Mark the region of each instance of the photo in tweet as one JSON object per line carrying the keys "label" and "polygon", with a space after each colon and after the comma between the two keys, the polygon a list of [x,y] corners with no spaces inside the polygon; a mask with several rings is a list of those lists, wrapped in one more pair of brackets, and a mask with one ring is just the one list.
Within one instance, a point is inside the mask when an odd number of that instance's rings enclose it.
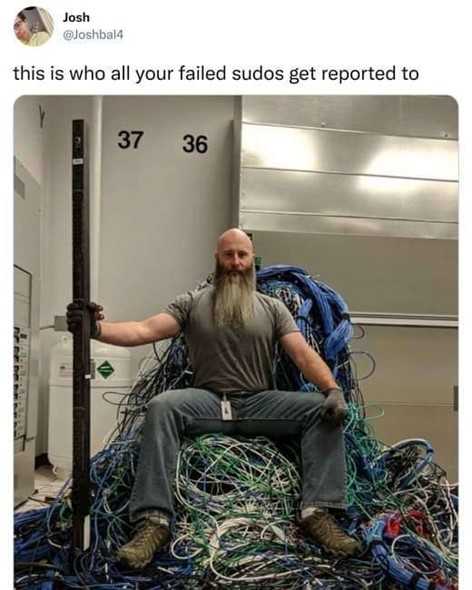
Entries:
{"label": "photo in tweet", "polygon": [[16,588],[33,588],[50,581],[67,587],[176,588],[341,588],[456,587],[458,560],[457,374],[458,354],[458,105],[452,97],[431,95],[256,95],[56,96],[24,95],[14,106],[14,428]]}

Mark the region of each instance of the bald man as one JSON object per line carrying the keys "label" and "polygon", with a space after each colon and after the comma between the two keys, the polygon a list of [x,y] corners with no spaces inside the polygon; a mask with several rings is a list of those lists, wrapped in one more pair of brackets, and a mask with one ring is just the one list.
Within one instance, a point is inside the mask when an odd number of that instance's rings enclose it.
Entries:
{"label": "bald man", "polygon": [[[327,509],[345,509],[345,463],[342,425],[346,412],[344,397],[329,368],[305,340],[283,302],[255,291],[254,248],[247,234],[233,227],[218,238],[215,254],[214,285],[179,296],[161,313],[139,322],[104,322],[100,307],[92,323],[92,336],[103,342],[123,346],[142,345],[184,334],[194,375],[192,388],[162,392],[149,402],[143,428],[143,435],[136,477],[130,501],[130,518],[137,528],[133,538],[118,551],[119,558],[134,568],[142,568],[152,560],[154,553],[170,540],[170,522],[175,515],[172,487],[181,440],[184,436],[215,432],[274,437],[300,436],[303,478],[301,512],[301,525],[306,533],[331,553],[344,556],[352,555],[360,549],[359,542],[345,534]],[[307,379],[318,386],[323,393],[299,393],[273,390],[272,369],[276,342],[283,348]]]}

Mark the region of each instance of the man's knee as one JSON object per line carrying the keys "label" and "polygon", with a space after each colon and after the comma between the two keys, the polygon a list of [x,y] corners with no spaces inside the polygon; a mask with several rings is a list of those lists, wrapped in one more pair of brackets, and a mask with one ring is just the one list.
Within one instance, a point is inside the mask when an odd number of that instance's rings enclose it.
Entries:
{"label": "man's knee", "polygon": [[309,399],[310,400],[312,404],[320,405],[324,403],[325,399],[325,397],[322,393],[318,392],[301,392],[300,395],[301,398]]}
{"label": "man's knee", "polygon": [[299,407],[303,409],[309,410],[314,408],[318,408],[322,406],[325,400],[325,396],[321,393],[317,392],[292,392],[284,392],[289,400],[292,407]]}
{"label": "man's knee", "polygon": [[303,414],[305,422],[317,421],[319,418],[321,410],[325,400],[325,398],[323,394],[316,392],[300,392],[294,402],[294,410]]}
{"label": "man's knee", "polygon": [[186,397],[186,390],[171,390],[159,394],[153,397],[147,404],[147,413],[154,415],[163,415],[178,408],[183,402]]}

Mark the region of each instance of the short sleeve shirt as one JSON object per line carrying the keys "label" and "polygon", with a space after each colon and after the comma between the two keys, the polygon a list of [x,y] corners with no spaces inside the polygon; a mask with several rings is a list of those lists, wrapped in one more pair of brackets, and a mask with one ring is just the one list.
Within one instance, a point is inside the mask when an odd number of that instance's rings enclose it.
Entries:
{"label": "short sleeve shirt", "polygon": [[184,334],[188,346],[190,360],[194,373],[194,386],[221,393],[248,392],[267,390],[272,388],[272,368],[276,343],[282,336],[299,330],[293,318],[282,301],[254,291],[254,318],[243,328],[218,327],[214,325],[212,311],[213,287],[209,286],[197,291],[193,291],[179,296],[164,310],[177,320]]}

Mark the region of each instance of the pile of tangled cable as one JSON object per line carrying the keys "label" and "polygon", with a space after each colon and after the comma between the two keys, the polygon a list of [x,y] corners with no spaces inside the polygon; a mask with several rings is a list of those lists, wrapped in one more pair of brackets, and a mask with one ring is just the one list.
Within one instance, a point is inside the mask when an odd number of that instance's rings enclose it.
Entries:
{"label": "pile of tangled cable", "polygon": [[[171,544],[141,571],[129,570],[115,558],[117,549],[128,541],[133,531],[128,519],[128,504],[136,470],[142,420],[148,400],[161,392],[188,386],[193,378],[183,338],[177,338],[143,371],[130,393],[117,401],[117,394],[110,394],[109,401],[118,405],[118,428],[103,451],[93,457],[90,474],[93,487],[90,547],[86,552],[71,554],[71,528],[70,481],[50,506],[15,516],[15,587],[46,590],[55,588],[134,589],[245,589],[278,588],[286,590],[343,589],[379,589],[456,590],[458,575],[458,497],[434,459],[433,448],[423,439],[406,440],[389,447],[377,440],[370,430],[359,385],[354,353],[350,348],[352,329],[346,304],[332,289],[295,267],[274,266],[258,272],[258,290],[283,300],[310,344],[324,357],[344,390],[350,411],[345,427],[348,511],[339,517],[342,527],[363,542],[364,552],[353,558],[334,558],[303,536],[297,525],[300,490],[300,469],[297,445],[278,445],[262,437],[248,439],[212,434],[185,441],[179,455],[175,484],[175,495],[178,508]],[[274,364],[274,378],[278,388],[300,391],[313,389],[284,354],[279,353]]]}

